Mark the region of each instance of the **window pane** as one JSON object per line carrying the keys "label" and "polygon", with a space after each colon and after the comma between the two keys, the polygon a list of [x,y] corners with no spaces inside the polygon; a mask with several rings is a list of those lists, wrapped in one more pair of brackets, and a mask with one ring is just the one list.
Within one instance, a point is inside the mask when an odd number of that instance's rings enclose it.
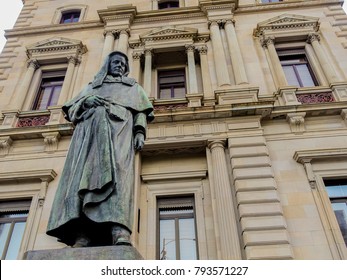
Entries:
{"label": "window pane", "polygon": [[338,186],[332,186],[326,187],[327,192],[330,198],[345,197],[347,197],[347,185],[342,185]]}
{"label": "window pane", "polygon": [[160,89],[160,98],[163,99],[171,99],[171,88],[162,89],[164,88]]}
{"label": "window pane", "polygon": [[160,84],[168,84],[177,83],[181,83],[185,81],[184,76],[173,76],[171,77],[161,77],[160,80]]}
{"label": "window pane", "polygon": [[196,248],[196,244],[195,227],[194,220],[195,219],[192,218],[188,219],[180,219],[179,222],[179,227],[180,249],[180,259],[183,260],[195,260],[197,259]]}
{"label": "window pane", "polygon": [[11,223],[2,223],[4,224],[0,224],[0,257],[2,256],[3,252],[8,236]]}
{"label": "window pane", "polygon": [[300,87],[300,84],[296,76],[293,66],[283,66],[283,70],[285,74],[288,85]]}
{"label": "window pane", "polygon": [[335,214],[341,231],[343,237],[346,245],[347,245],[347,203],[345,202],[333,202],[332,205]]}
{"label": "window pane", "polygon": [[11,239],[6,256],[5,260],[13,260],[17,259],[18,254],[22,238],[24,233],[25,225],[27,223],[23,222],[20,222],[15,224],[12,234]]}
{"label": "window pane", "polygon": [[48,106],[52,106],[57,105],[59,97],[62,87],[60,84],[59,86],[55,86],[53,89],[53,90],[50,102],[49,102]]}
{"label": "window pane", "polygon": [[301,80],[303,88],[304,87],[311,86],[315,86],[315,84],[312,77],[307,65],[303,64],[301,65],[297,65],[295,66],[297,70],[299,77],[300,81]]}
{"label": "window pane", "polygon": [[160,259],[163,260],[176,260],[176,251],[175,230],[175,220],[171,219],[172,220],[160,220]]}
{"label": "window pane", "polygon": [[52,89],[51,87],[46,87],[42,89],[40,96],[37,103],[36,109],[38,110],[42,110],[47,108],[47,104],[48,104]]}
{"label": "window pane", "polygon": [[174,98],[184,98],[186,93],[185,88],[186,87],[175,87],[174,90]]}

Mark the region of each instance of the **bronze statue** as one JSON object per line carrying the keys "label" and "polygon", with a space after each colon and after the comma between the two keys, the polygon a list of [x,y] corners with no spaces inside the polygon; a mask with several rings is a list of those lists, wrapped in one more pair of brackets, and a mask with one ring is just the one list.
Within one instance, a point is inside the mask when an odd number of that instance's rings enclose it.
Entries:
{"label": "bronze statue", "polygon": [[128,59],[126,55],[120,52],[112,52],[106,59],[101,69],[92,82],[85,87],[80,94],[65,104],[62,108],[65,114],[65,118],[76,125],[51,212],[47,230],[47,234],[56,237],[65,244],[75,247],[116,245],[131,245],[130,238],[133,220],[134,157],[136,150],[141,150],[144,144],[147,122],[153,119],[153,107],[142,87],[133,79],[127,77],[129,70]]}

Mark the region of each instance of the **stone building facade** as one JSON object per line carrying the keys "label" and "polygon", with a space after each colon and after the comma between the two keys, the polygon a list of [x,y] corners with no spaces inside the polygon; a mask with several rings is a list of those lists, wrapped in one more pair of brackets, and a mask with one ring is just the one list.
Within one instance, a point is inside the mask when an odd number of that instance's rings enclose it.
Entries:
{"label": "stone building facade", "polygon": [[76,95],[94,76],[106,55],[115,49],[128,53],[132,76],[144,87],[155,107],[155,121],[149,125],[145,149],[136,155],[135,214],[132,242],[144,259],[347,259],[347,16],[341,8],[342,2],[338,0],[286,0],[280,1],[238,0],[104,0],[23,0],[24,6],[13,29],[6,31],[7,43],[0,57],[0,193],[1,253],[3,259],[22,258],[25,251],[64,248],[63,244],[44,233],[74,127],[64,119],[61,112],[62,104]]}

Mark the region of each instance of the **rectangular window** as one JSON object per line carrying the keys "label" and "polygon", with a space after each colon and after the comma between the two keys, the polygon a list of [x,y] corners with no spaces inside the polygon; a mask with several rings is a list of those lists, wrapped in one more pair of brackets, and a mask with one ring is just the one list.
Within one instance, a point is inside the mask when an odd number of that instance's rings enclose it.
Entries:
{"label": "rectangular window", "polygon": [[48,108],[46,107],[57,105],[59,97],[62,87],[64,80],[65,73],[63,72],[53,72],[55,73],[51,73],[43,74],[39,90],[32,109],[35,110],[44,110]]}
{"label": "rectangular window", "polygon": [[278,51],[278,55],[287,81],[289,86],[306,87],[310,87],[318,85],[303,49],[297,50]]}
{"label": "rectangular window", "polygon": [[163,9],[174,8],[178,8],[179,6],[179,0],[171,1],[173,0],[163,0],[158,3],[158,9]]}
{"label": "rectangular window", "polygon": [[0,202],[0,254],[2,260],[13,260],[17,259],[22,239],[24,232],[31,201],[27,200],[23,201],[12,201]]}
{"label": "rectangular window", "polygon": [[62,12],[61,21],[60,19],[60,24],[71,23],[78,22],[80,17],[81,11],[68,11],[63,13]]}
{"label": "rectangular window", "polygon": [[326,190],[330,199],[332,207],[334,212],[341,231],[343,237],[347,247],[347,179],[329,179],[324,181],[326,188]]}
{"label": "rectangular window", "polygon": [[270,3],[281,2],[284,0],[261,0],[261,3]]}
{"label": "rectangular window", "polygon": [[195,222],[194,197],[176,197],[174,198],[162,198],[158,199],[159,225],[159,260],[196,260],[198,257],[197,249],[196,228]]}
{"label": "rectangular window", "polygon": [[158,71],[158,78],[159,98],[161,99],[184,98],[185,98],[186,93],[185,78],[185,70],[183,69],[178,69],[174,70],[164,70]]}

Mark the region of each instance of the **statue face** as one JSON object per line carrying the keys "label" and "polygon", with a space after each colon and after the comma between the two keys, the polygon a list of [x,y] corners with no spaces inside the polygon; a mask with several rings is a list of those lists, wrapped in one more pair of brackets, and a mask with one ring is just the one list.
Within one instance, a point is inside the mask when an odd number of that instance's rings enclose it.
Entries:
{"label": "statue face", "polygon": [[115,77],[119,77],[124,75],[123,74],[125,73],[127,63],[124,57],[119,55],[115,55],[110,58],[108,73],[113,76]]}

